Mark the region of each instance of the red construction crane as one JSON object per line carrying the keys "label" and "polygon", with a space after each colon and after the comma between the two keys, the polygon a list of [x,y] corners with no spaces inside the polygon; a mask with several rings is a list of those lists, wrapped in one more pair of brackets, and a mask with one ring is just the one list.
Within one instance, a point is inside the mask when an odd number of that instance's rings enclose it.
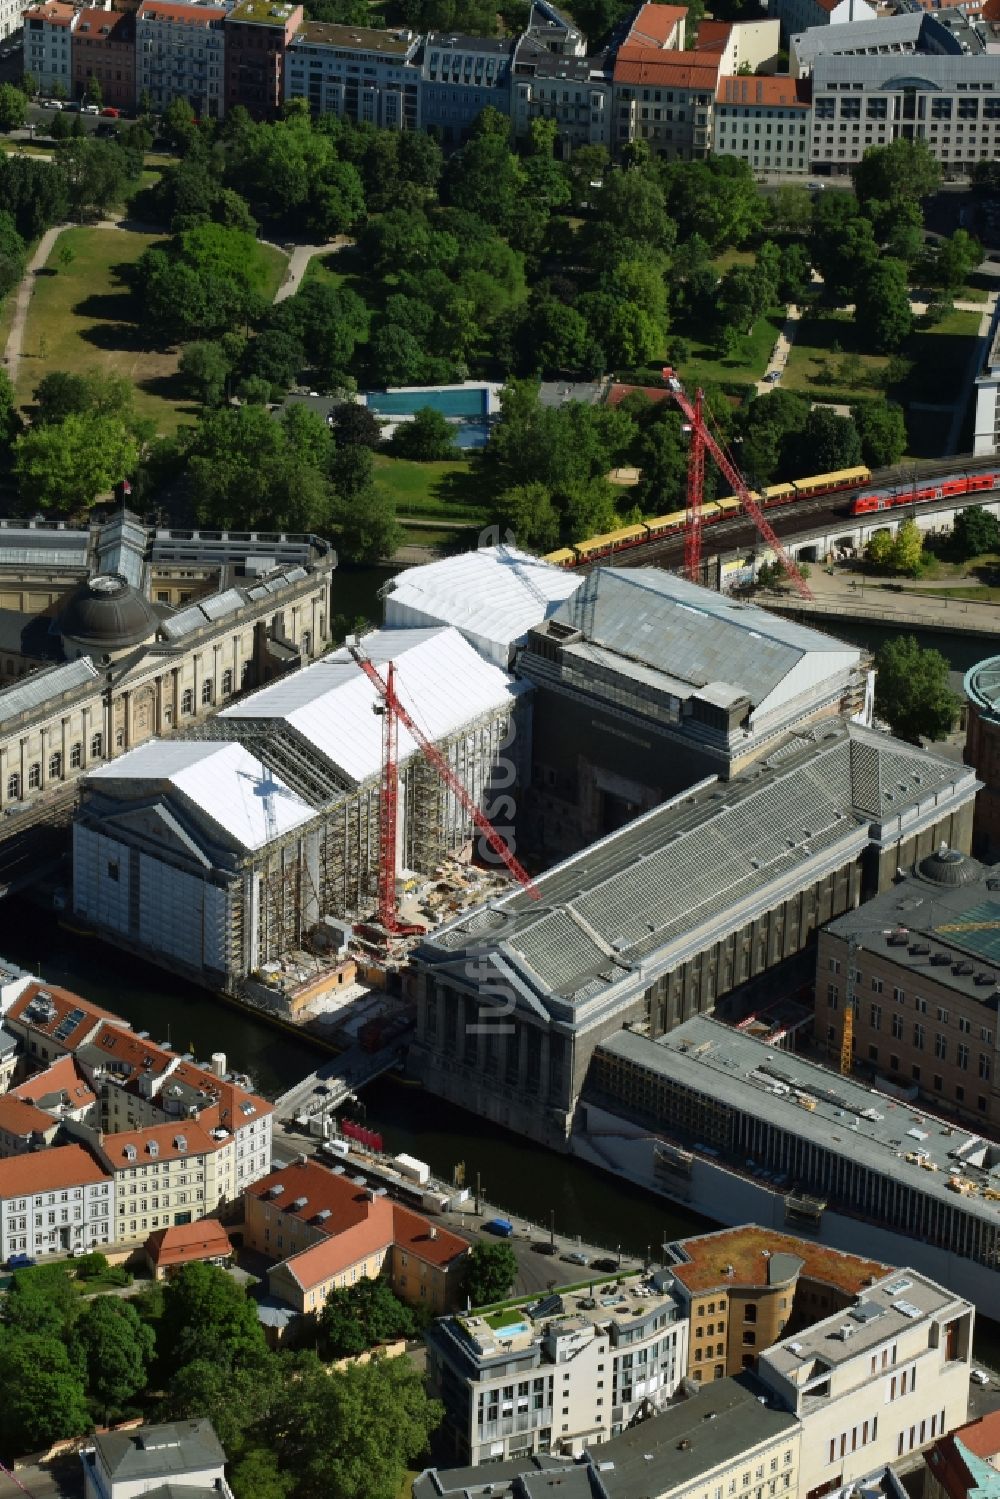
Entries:
{"label": "red construction crane", "polygon": [[398,726],[401,721],[424,755],[465,809],[489,845],[533,899],[539,899],[540,892],[501,836],[482,812],[438,749],[423,732],[400,701],[395,682],[395,666],[391,660],[386,664],[384,677],[357,643],[347,642],[353,658],[375,688],[379,698],[372,710],[383,718],[383,755],[379,826],[378,921],[387,933],[398,936],[419,935],[425,928],[403,923],[399,918],[397,888],[398,760]]}
{"label": "red construction crane", "polygon": [[690,400],[673,368],[664,366],[663,376],[674,399],[690,425],[690,439],[687,482],[687,529],[685,541],[685,574],[691,582],[700,582],[701,540],[705,448],[711,453],[719,469],[730,484],[762,537],[775,552],[800,595],[810,601],[813,596],[795,562],[784,548],[735,465],[708,428],[704,413],[704,397],[702,389],[697,390],[694,402]]}

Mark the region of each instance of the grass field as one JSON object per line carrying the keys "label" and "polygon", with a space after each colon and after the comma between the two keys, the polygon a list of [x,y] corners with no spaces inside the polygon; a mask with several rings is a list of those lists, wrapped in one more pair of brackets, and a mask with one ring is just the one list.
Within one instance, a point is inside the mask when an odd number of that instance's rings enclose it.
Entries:
{"label": "grass field", "polygon": [[[375,454],[375,480],[392,494],[400,520],[412,517],[437,521],[475,524],[482,521],[489,508],[480,498],[480,481],[474,465],[466,460],[431,462],[424,463]],[[432,533],[414,528],[412,540],[424,543]]]}
{"label": "grass field", "polygon": [[[72,228],[61,233],[47,264],[37,277],[29,308],[22,359],[17,382],[17,398],[22,406],[30,402],[33,390],[43,376],[55,369],[79,374],[92,369],[124,375],[134,384],[136,411],[156,422],[159,432],[172,433],[184,418],[196,414],[176,387],[178,355],[146,349],[135,321],[131,294],[120,273],[161,237],[118,229]],[[73,259],[65,264],[60,256],[71,249]]]}
{"label": "grass field", "polygon": [[[798,391],[820,401],[842,399],[844,390],[850,390],[857,397],[870,397],[883,391],[883,373],[889,361],[887,356],[863,352],[852,314],[841,311],[819,310],[802,317],[781,384],[784,389]],[[913,365],[903,384],[889,389],[889,396],[905,405],[917,399],[946,404],[955,395],[972,354],[980,316],[974,312],[952,311],[931,328],[914,330],[904,342],[898,353]],[[854,379],[848,384],[844,362],[850,361],[854,368]]]}
{"label": "grass field", "polygon": [[689,389],[705,383],[757,383],[763,376],[778,333],[784,325],[784,310],[774,309],[758,319],[749,333],[740,337],[732,355],[728,357],[720,357],[712,347],[695,339],[691,340],[691,356],[680,365],[683,380]]}

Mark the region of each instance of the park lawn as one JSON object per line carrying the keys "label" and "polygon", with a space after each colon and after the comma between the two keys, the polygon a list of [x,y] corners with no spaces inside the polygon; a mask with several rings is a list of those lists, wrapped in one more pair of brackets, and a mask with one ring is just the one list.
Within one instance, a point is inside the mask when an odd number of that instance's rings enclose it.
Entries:
{"label": "park lawn", "polygon": [[719,276],[723,275],[727,270],[735,266],[752,266],[756,264],[756,256],[753,251],[729,248],[713,259],[712,266]]}
{"label": "park lawn", "polygon": [[[376,481],[392,495],[399,518],[404,522],[406,517],[464,523],[479,523],[488,514],[489,506],[483,499],[481,481],[474,465],[463,459],[432,462],[419,462],[377,453],[374,457]],[[418,531],[414,540],[422,538]]]}
{"label": "park lawn", "polygon": [[741,335],[731,356],[722,356],[710,345],[692,338],[690,342],[691,355],[679,365],[682,377],[689,390],[707,383],[728,384],[754,384],[763,377],[778,334],[784,324],[784,310],[774,309],[760,317],[747,334]]}
{"label": "park lawn", "polygon": [[[857,386],[857,394],[881,390],[880,375],[888,361],[887,356],[864,353],[860,346],[852,315],[841,311],[821,310],[805,314],[800,320],[781,381],[781,388],[806,394],[818,401],[830,400],[829,390],[843,391],[847,383],[836,377],[838,367],[845,356],[856,355],[862,363],[864,383]],[[832,372],[834,379],[823,385],[824,371]]]}
{"label": "park lawn", "polygon": [[[55,370],[79,374],[93,369],[125,376],[133,385],[137,414],[153,419],[160,433],[173,433],[184,418],[197,414],[175,388],[179,354],[146,349],[134,320],[131,293],[120,277],[121,268],[134,264],[148,247],[163,236],[118,229],[74,227],[59,235],[46,266],[37,276],[29,309],[17,387],[18,403],[27,406],[41,377]],[[64,265],[59,256],[66,248],[73,252],[72,262]]]}
{"label": "park lawn", "polygon": [[262,288],[262,293],[268,302],[272,300],[285,279],[289,258],[286,252],[275,246],[262,242],[258,242],[257,249],[261,260],[267,271],[267,278]]}

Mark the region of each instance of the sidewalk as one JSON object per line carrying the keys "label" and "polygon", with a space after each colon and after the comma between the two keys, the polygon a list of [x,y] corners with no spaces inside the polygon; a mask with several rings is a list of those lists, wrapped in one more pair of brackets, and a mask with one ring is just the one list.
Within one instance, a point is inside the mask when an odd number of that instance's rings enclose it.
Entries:
{"label": "sidewalk", "polygon": [[768,609],[790,609],[802,614],[853,619],[866,619],[892,625],[944,629],[971,633],[1000,634],[1000,608],[994,603],[958,598],[932,597],[930,590],[943,584],[925,583],[926,591],[906,592],[912,586],[909,581],[892,584],[860,575],[852,580],[836,574],[832,577],[815,566],[808,581],[814,602],[806,601],[791,593],[776,594],[761,592],[756,600]]}

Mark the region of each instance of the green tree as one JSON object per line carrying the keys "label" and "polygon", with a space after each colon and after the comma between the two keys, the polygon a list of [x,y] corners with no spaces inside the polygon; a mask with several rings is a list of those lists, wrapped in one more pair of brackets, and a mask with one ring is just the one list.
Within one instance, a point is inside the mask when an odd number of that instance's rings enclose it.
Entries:
{"label": "green tree", "polygon": [[138,174],[142,159],[125,150],[118,142],[84,136],[64,144],[59,153],[59,165],[66,181],[71,209],[76,217],[85,217],[95,213],[102,213],[122,199],[127,185]]}
{"label": "green tree", "polygon": [[910,139],[901,136],[885,146],[874,146],[866,149],[860,162],[851,169],[856,196],[863,209],[872,201],[891,203],[904,198],[916,202],[931,195],[939,186],[941,179],[941,167],[931,151],[927,141],[921,137]]}
{"label": "green tree", "polygon": [[915,521],[908,519],[900,523],[894,540],[891,560],[893,571],[915,577],[919,571],[923,548],[923,536]]}
{"label": "green tree", "polygon": [[333,431],[338,447],[350,446],[377,447],[381,440],[382,430],[379,420],[367,406],[353,401],[345,401],[333,410]]}
{"label": "green tree", "polygon": [[959,701],[948,685],[948,661],[939,651],[922,648],[913,636],[907,635],[887,641],[876,654],[875,711],[900,737],[915,743],[922,738],[937,740],[944,738],[954,727],[958,715]]}
{"label": "green tree", "polygon": [[7,132],[17,129],[23,129],[27,119],[27,101],[24,93],[12,83],[2,83],[0,87],[0,131]]}
{"label": "green tree", "polygon": [[965,230],[959,228],[948,238],[938,242],[937,252],[932,261],[931,270],[936,283],[950,292],[957,291],[980,262],[983,254],[982,245]]}
{"label": "green tree", "polygon": [[317,1319],[318,1346],[321,1357],[328,1360],[353,1356],[378,1345],[413,1336],[416,1326],[413,1310],[398,1298],[384,1279],[363,1277],[353,1285],[332,1291]]}
{"label": "green tree", "polygon": [[377,384],[384,386],[410,385],[421,383],[426,368],[426,358],[420,344],[413,334],[396,325],[384,325],[375,333],[369,346],[369,355],[373,376]]}
{"label": "green tree", "polygon": [[7,463],[13,443],[22,428],[22,424],[17,405],[13,384],[5,370],[0,370],[0,463]]}
{"label": "green tree", "polygon": [[155,1345],[153,1330],[141,1322],[137,1313],[128,1301],[107,1295],[95,1297],[86,1305],[73,1327],[72,1342],[84,1370],[87,1390],[106,1423],[112,1411],[120,1412],[126,1403],[145,1388]]}
{"label": "green tree", "polygon": [[179,371],[186,392],[204,405],[215,406],[220,404],[225,394],[228,380],[232,372],[232,367],[224,349],[218,341],[197,341],[183,347],[180,352]]}
{"label": "green tree", "polygon": [[983,555],[1000,552],[1000,523],[994,515],[981,506],[975,505],[963,509],[954,516],[951,551],[961,560]]}
{"label": "green tree", "polygon": [[889,467],[898,462],[905,451],[907,438],[903,409],[897,403],[880,401],[865,401],[851,407],[851,417],[860,438],[863,461],[873,468]]}
{"label": "green tree", "polygon": [[69,211],[69,196],[65,174],[59,166],[16,153],[0,158],[0,202],[13,219],[18,233],[25,243],[38,238],[45,229],[65,219]]}
{"label": "green tree", "polygon": [[60,1264],[16,1271],[10,1290],[4,1299],[1,1315],[3,1324],[14,1331],[18,1337],[26,1335],[45,1335],[62,1336],[71,1318],[75,1305],[76,1297],[65,1269]]}
{"label": "green tree", "polygon": [[84,94],[84,102],[101,107],[104,103],[102,87],[99,78],[92,73],[88,78]]}
{"label": "green tree", "polygon": [[912,323],[906,268],[901,261],[884,258],[864,269],[859,279],[856,292],[855,324],[860,339],[877,352],[886,353],[896,350],[911,331]]}
{"label": "green tree", "polygon": [[[275,1452],[258,1448],[249,1450],[233,1467],[230,1480],[235,1499],[289,1499],[295,1484],[294,1476],[281,1470],[280,1460]],[[368,6],[362,1],[362,25],[368,16]],[[310,9],[314,9],[316,0],[311,0]]]}
{"label": "green tree", "polygon": [[397,426],[390,443],[393,452],[403,457],[425,461],[445,459],[454,455],[454,442],[455,430],[440,411],[430,406],[419,408],[411,421],[401,423]]}
{"label": "green tree", "polygon": [[33,427],[21,435],[15,443],[15,468],[23,500],[28,504],[63,513],[85,508],[92,504],[99,494],[108,492],[134,469],[138,458],[138,447],[122,419],[111,416],[70,414],[64,421]]}
{"label": "green tree", "polygon": [[251,1365],[263,1358],[266,1348],[255,1305],[247,1296],[244,1289],[220,1268],[201,1263],[183,1266],[166,1285],[158,1353],[167,1366],[179,1367],[196,1359],[213,1359],[224,1369]]}
{"label": "green tree", "polygon": [[4,1390],[4,1399],[0,1404],[0,1444],[7,1458],[48,1447],[53,1441],[83,1434],[91,1429],[91,1421],[80,1373],[73,1367],[66,1345],[56,1337],[17,1333],[6,1329],[0,1339],[0,1377]]}
{"label": "green tree", "polygon": [[23,240],[18,232],[12,215],[0,209],[0,298],[16,286],[22,276],[26,259],[26,248]]}
{"label": "green tree", "polygon": [[792,184],[778,186],[770,200],[771,221],[775,227],[787,233],[804,234],[809,230],[812,214],[812,202],[810,193],[806,188]]}
{"label": "green tree", "polygon": [[871,220],[876,235],[882,246],[885,254],[911,265],[918,259],[924,249],[924,231],[923,214],[919,203],[911,199],[901,198],[887,202],[872,201],[867,206],[867,217]]}
{"label": "green tree", "polygon": [[820,273],[833,300],[839,304],[853,299],[858,277],[878,259],[879,249],[871,222],[860,215],[858,205],[852,193],[838,191],[827,191],[817,195],[813,205],[813,217],[809,248],[812,263]]}
{"label": "green tree", "polygon": [[340,553],[346,561],[371,563],[390,558],[402,543],[404,533],[396,518],[394,503],[390,494],[382,487],[375,485],[347,497],[338,493],[331,512],[330,527]]}
{"label": "green tree", "polygon": [[474,1245],[466,1261],[463,1284],[466,1293],[473,1306],[481,1306],[500,1300],[508,1295],[517,1275],[517,1260],[513,1250],[508,1244],[480,1242]]}
{"label": "green tree", "polygon": [[865,557],[872,567],[879,571],[891,571],[894,543],[894,537],[889,529],[880,529],[871,536],[865,548]]}
{"label": "green tree", "polygon": [[[180,156],[185,156],[197,140],[198,134],[195,112],[189,101],[180,94],[172,99],[162,118],[161,127],[170,148]],[[143,110],[140,102],[140,113],[149,113],[149,110]]]}
{"label": "green tree", "polygon": [[504,528],[512,532],[519,545],[543,552],[555,547],[560,537],[561,517],[553,502],[551,491],[543,484],[535,481],[510,487],[499,494],[497,500],[497,510]]}

